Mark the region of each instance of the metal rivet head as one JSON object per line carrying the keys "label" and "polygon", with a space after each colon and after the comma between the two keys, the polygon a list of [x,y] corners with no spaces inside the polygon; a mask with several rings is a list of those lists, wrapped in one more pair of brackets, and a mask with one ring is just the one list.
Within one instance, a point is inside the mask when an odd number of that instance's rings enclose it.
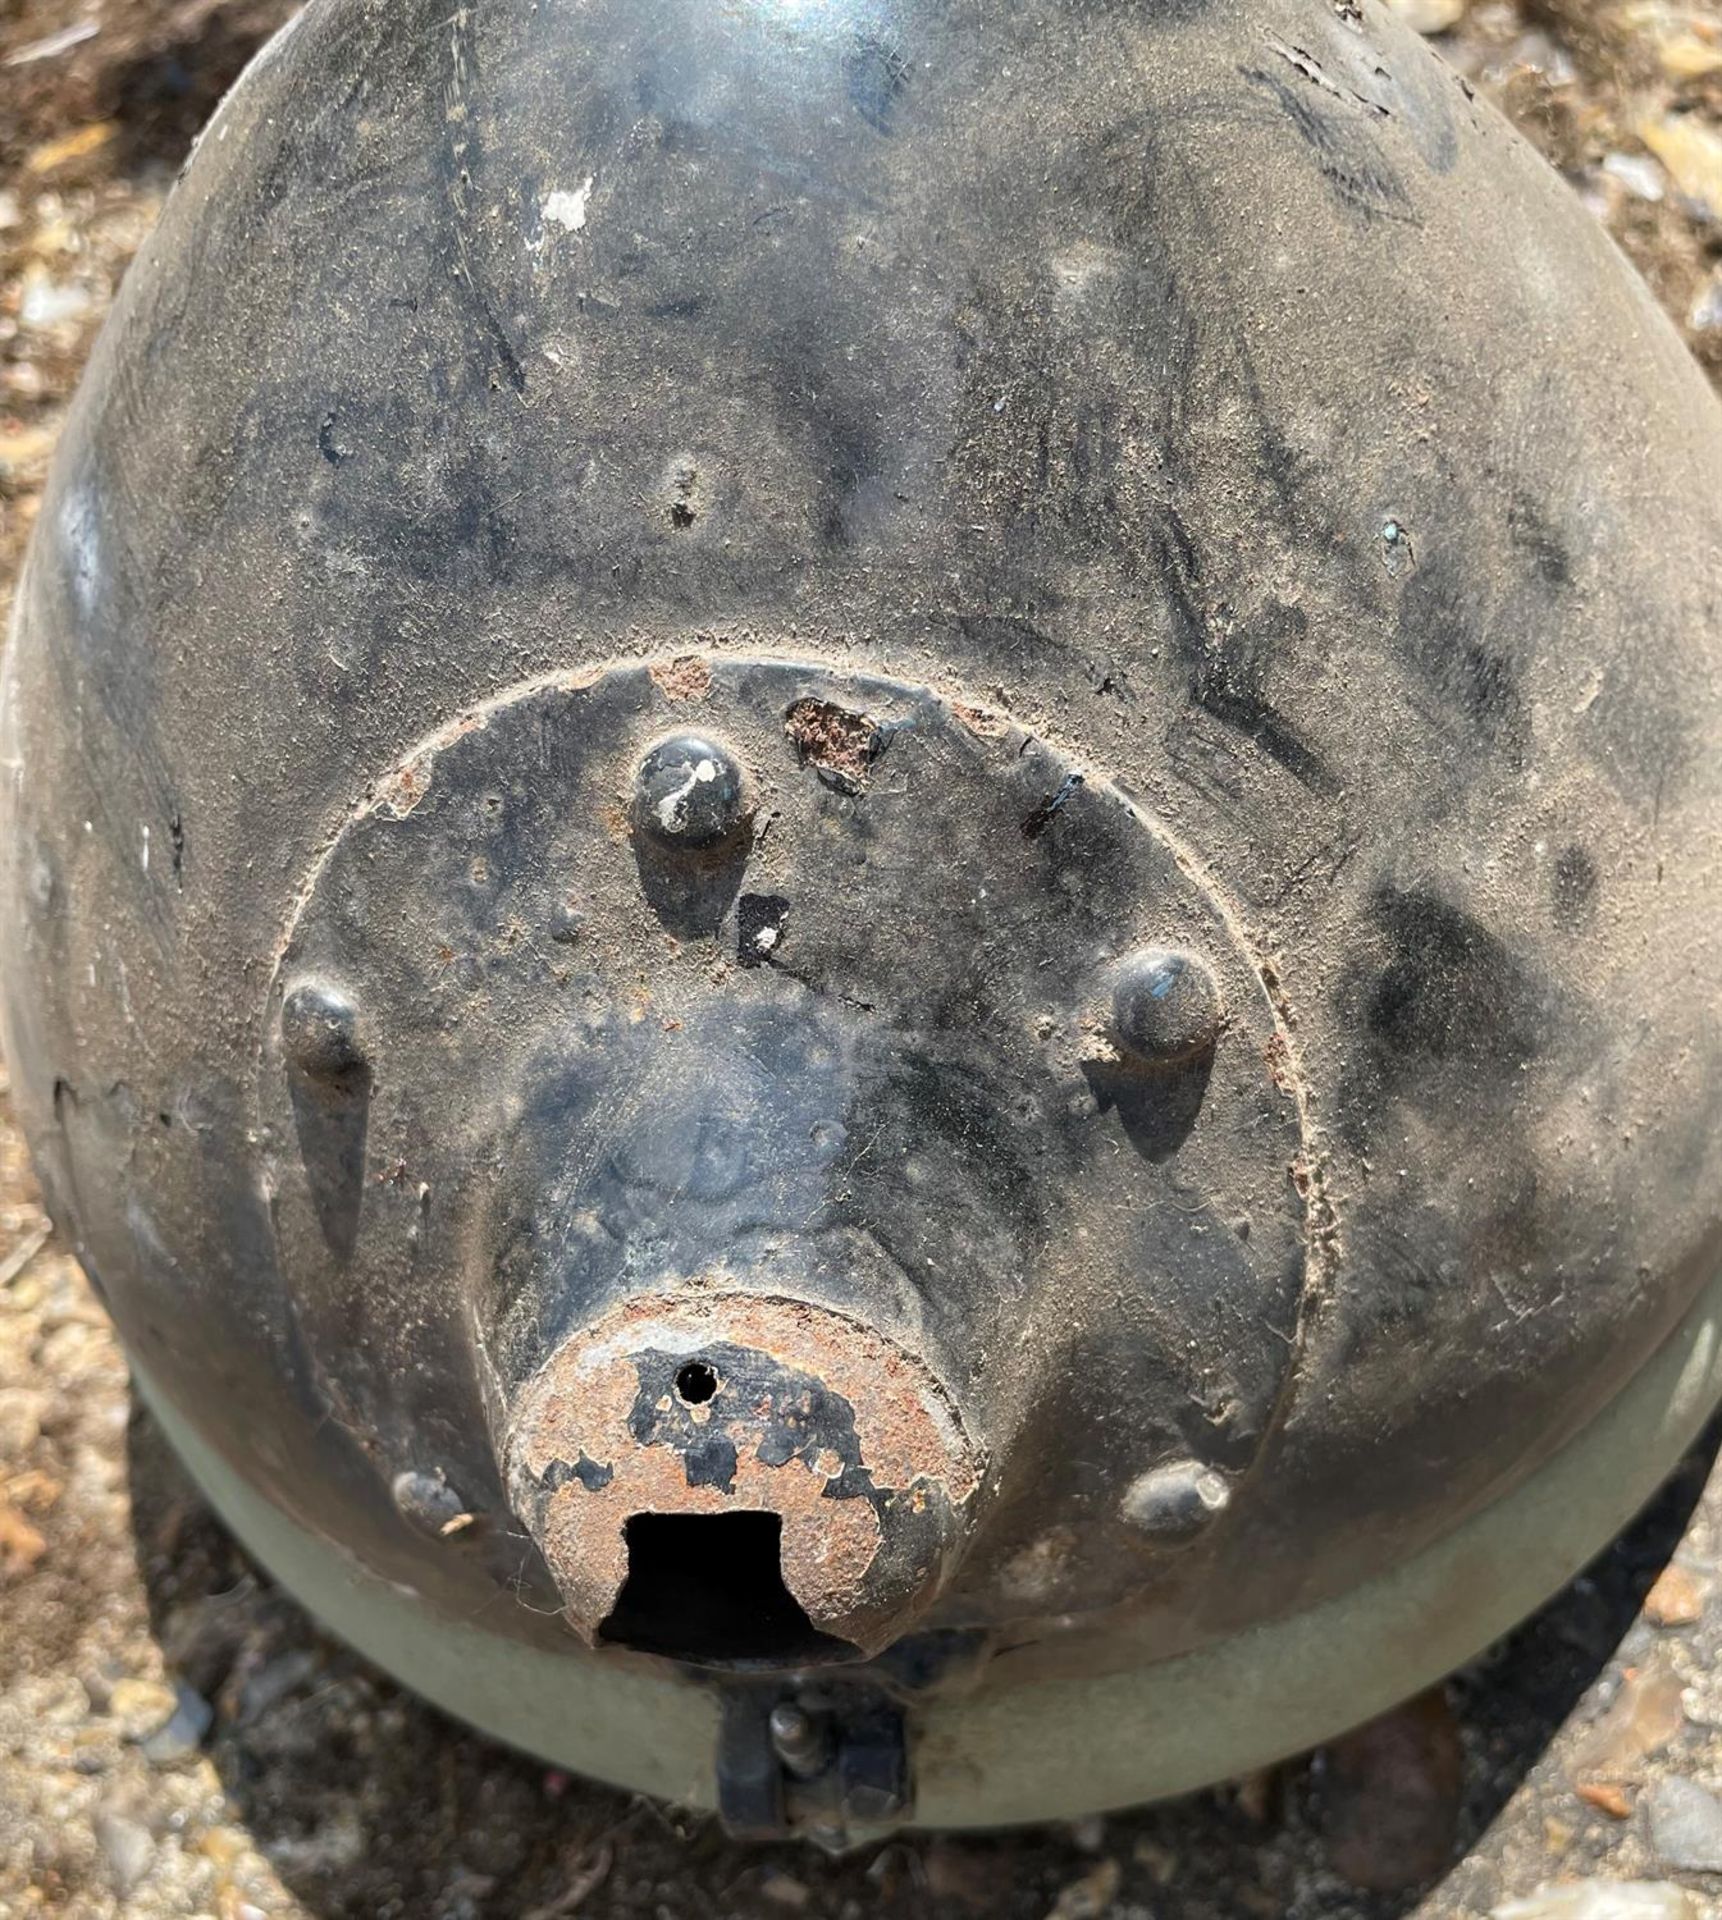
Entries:
{"label": "metal rivet head", "polygon": [[1230,1490],[1222,1474],[1194,1460],[1177,1460],[1154,1469],[1138,1478],[1127,1490],[1122,1505],[1122,1517],[1129,1526],[1165,1545],[1181,1545],[1195,1538],[1229,1504]]}
{"label": "metal rivet head", "polygon": [[302,1075],[324,1081],[349,1080],[361,1072],[365,1064],[356,1008],[340,990],[322,981],[297,982],[286,994],[281,1019],[282,1040],[291,1066]]}
{"label": "metal rivet head", "polygon": [[1128,958],[1116,977],[1113,1006],[1113,1036],[1122,1052],[1146,1064],[1176,1066],[1212,1050],[1221,1029],[1223,1010],[1219,987],[1208,965],[1195,954],[1152,947]]}
{"label": "metal rivet head", "polygon": [[390,1488],[398,1511],[418,1531],[434,1537],[448,1537],[462,1529],[462,1523],[471,1520],[460,1497],[440,1474],[408,1469],[396,1475]]}
{"label": "metal rivet head", "polygon": [[738,761],[728,749],[702,735],[684,734],[657,744],[644,756],[635,777],[634,816],[638,827],[660,845],[674,850],[703,851],[720,845],[735,835],[748,816],[744,777]]}

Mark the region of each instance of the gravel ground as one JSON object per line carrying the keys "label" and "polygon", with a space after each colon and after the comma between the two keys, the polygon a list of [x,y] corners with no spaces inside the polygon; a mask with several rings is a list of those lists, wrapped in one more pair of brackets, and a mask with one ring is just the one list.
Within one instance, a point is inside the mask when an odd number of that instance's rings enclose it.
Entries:
{"label": "gravel ground", "polygon": [[[332,1643],[228,1541],[129,1398],[125,1363],[81,1273],[50,1241],[0,1072],[0,1917],[258,1920],[263,1915],[467,1920],[552,1920],[556,1916],[791,1916],[835,1920],[941,1915],[1035,1920],[1216,1920],[1417,1915],[1536,1920],[1722,1920],[1722,1512],[1716,1434],[1679,1469],[1650,1512],[1551,1607],[1450,1685],[1319,1754],[1183,1803],[1083,1825],[995,1838],[899,1841],[835,1863],[802,1849],[736,1849],[709,1823],[570,1780],[456,1728]],[[198,124],[259,38],[291,9],[268,0],[0,0],[0,618],[30,525],[58,422],[99,322]],[[1548,153],[1631,255],[1722,384],[1722,6],[1588,0],[1395,0]]]}

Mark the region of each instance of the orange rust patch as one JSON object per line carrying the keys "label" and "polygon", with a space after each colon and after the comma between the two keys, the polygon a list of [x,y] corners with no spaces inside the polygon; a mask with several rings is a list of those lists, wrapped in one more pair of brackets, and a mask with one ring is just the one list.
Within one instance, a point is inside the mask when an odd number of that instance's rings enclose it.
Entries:
{"label": "orange rust patch", "polygon": [[[507,1466],[524,1512],[555,1463],[589,1462],[610,1477],[597,1488],[569,1479],[543,1503],[537,1532],[576,1629],[591,1640],[612,1610],[627,1574],[626,1524],[639,1513],[707,1514],[764,1510],[782,1516],[781,1569],[784,1583],[819,1629],[870,1651],[898,1632],[904,1619],[931,1598],[942,1569],[944,1541],[926,1529],[920,1555],[882,1554],[889,1526],[920,1520],[936,1487],[953,1513],[967,1505],[979,1483],[975,1453],[936,1381],[922,1363],[862,1324],[808,1303],[733,1293],[636,1299],[567,1342],[527,1386],[515,1418]],[[642,1390],[641,1357],[654,1353],[693,1358],[716,1347],[742,1348],[841,1397],[851,1409],[860,1457],[873,1486],[901,1497],[886,1503],[886,1520],[865,1496],[833,1497],[827,1492],[846,1464],[829,1449],[782,1460],[765,1445],[783,1415],[766,1397],[751,1405],[742,1398],[692,1410],[696,1424],[720,1412],[737,1454],[731,1485],[688,1485],[687,1458],[675,1445],[642,1443],[631,1428]]]}
{"label": "orange rust patch", "polygon": [[377,809],[396,818],[404,818],[414,810],[428,792],[435,753],[427,750],[414,760],[394,770],[382,783],[377,798]]}
{"label": "orange rust patch", "polygon": [[994,739],[1005,737],[1010,732],[1010,722],[1004,717],[992,711],[952,701],[951,713],[967,730],[981,738]]}
{"label": "orange rust patch", "polygon": [[855,793],[863,789],[879,744],[879,728],[871,718],[826,701],[809,698],[797,701],[785,715],[785,730],[803,765],[810,765]]}
{"label": "orange rust patch", "polygon": [[702,699],[709,693],[712,681],[711,669],[705,659],[696,655],[683,655],[667,663],[657,662],[648,667],[649,677],[667,698],[678,703]]}

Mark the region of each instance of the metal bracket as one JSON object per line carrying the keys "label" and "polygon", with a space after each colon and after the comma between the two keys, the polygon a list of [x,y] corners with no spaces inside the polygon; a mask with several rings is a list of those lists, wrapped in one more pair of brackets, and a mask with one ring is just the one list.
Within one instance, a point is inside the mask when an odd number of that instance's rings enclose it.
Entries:
{"label": "metal bracket", "polygon": [[787,1690],[780,1682],[725,1687],[717,1761],[719,1812],[727,1830],[737,1838],[772,1839],[801,1835],[834,1852],[843,1851],[877,1831],[903,1823],[913,1804],[904,1709],[886,1693],[871,1684],[823,1682]]}

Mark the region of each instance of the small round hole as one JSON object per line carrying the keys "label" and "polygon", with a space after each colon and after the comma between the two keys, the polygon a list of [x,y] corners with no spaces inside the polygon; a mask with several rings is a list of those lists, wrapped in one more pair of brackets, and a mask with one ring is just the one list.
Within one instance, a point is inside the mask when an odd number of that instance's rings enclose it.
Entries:
{"label": "small round hole", "polygon": [[689,1405],[701,1405],[710,1401],[718,1391],[719,1381],[716,1371],[707,1363],[700,1361],[689,1361],[680,1368],[675,1377],[675,1388],[680,1398]]}

